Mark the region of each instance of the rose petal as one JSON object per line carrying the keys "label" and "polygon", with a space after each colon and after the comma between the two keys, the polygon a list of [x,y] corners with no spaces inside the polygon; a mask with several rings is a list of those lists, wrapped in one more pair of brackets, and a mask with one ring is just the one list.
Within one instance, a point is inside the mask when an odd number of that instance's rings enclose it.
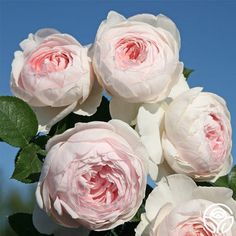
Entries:
{"label": "rose petal", "polygon": [[218,178],[219,178],[228,174],[229,174],[229,173],[233,166],[233,158],[231,154],[229,158],[228,157],[224,164],[222,170],[211,180],[209,181],[212,182],[214,183]]}
{"label": "rose petal", "polygon": [[189,87],[187,82],[186,81],[186,80],[182,74],[180,77],[180,78],[177,83],[172,89],[169,95],[167,96],[171,98],[175,98],[177,97],[184,92],[189,90]]}
{"label": "rose petal", "polygon": [[149,230],[148,232],[147,227],[150,223],[146,217],[146,214],[142,213],[144,214],[141,214],[141,220],[137,227],[136,226],[135,232],[136,232],[135,236],[149,236]]}
{"label": "rose petal", "polygon": [[[165,117],[165,126],[169,128],[170,130],[175,128],[170,126],[170,122],[168,122],[169,116],[171,120],[175,119],[177,123],[180,119],[183,113],[192,101],[199,95],[203,88],[197,87],[182,93],[184,94],[188,94],[188,96],[185,96],[177,97],[170,105],[169,111],[172,105],[173,108],[175,105],[175,103],[178,103],[178,109],[171,109],[171,113],[170,114],[167,110],[167,114]],[[175,118],[172,118],[173,117]]]}
{"label": "rose petal", "polygon": [[[169,203],[166,204],[161,208],[156,217],[151,223],[149,227],[152,234],[153,234],[152,236],[156,235],[155,234],[155,232],[157,228],[160,224],[171,211],[173,209],[173,205]],[[149,234],[150,236],[150,231]]]}
{"label": "rose petal", "polygon": [[148,172],[152,180],[157,181],[159,174],[159,166],[155,163],[153,161],[149,160],[148,163]]}
{"label": "rose petal", "polygon": [[20,46],[24,52],[24,55],[26,55],[30,53],[34,48],[38,46],[38,43],[35,41],[34,36],[31,32],[28,36],[28,38],[23,40],[20,44]]}
{"label": "rose petal", "polygon": [[64,107],[32,107],[33,110],[36,114],[38,120],[39,126],[38,132],[48,133],[51,127],[59,121],[65,117],[74,110],[77,104],[76,102],[68,106]]}
{"label": "rose petal", "polygon": [[181,161],[180,155],[177,150],[167,137],[165,132],[163,132],[162,139],[162,145],[164,153],[165,158],[170,168],[171,167],[175,172],[179,173],[188,174],[192,172],[194,172],[194,170],[190,163],[186,162],[185,163],[182,159]]}
{"label": "rose petal", "polygon": [[177,28],[175,23],[169,18],[166,16],[162,14],[155,16],[151,14],[139,14],[128,18],[128,20],[133,21],[135,21],[144,22],[153,26],[157,28],[158,27],[160,27],[170,32],[178,44],[179,49],[180,49],[181,43],[180,34],[178,28]]}
{"label": "rose petal", "polygon": [[59,226],[47,215],[45,211],[41,210],[36,203],[33,213],[33,218],[32,216],[33,223],[35,227],[40,233],[45,234],[50,234],[54,233],[54,232]]}
{"label": "rose petal", "polygon": [[162,178],[170,175],[175,174],[175,171],[173,171],[166,161],[165,159],[159,166],[158,164],[158,177],[154,180],[158,183]]}
{"label": "rose petal", "polygon": [[164,15],[160,14],[157,17],[157,26],[163,28],[171,33],[172,35],[175,39],[178,45],[179,50],[181,46],[181,44],[180,34],[178,29],[179,28],[177,28],[175,23],[169,18]]}
{"label": "rose petal", "polygon": [[141,104],[133,103],[129,103],[120,99],[117,97],[113,97],[110,102],[109,108],[111,116],[114,119],[119,119],[129,124],[133,124],[133,122],[136,118],[138,113],[138,109],[140,105]]}
{"label": "rose petal", "polygon": [[151,25],[155,27],[157,27],[157,17],[151,14],[147,14],[143,13],[145,14],[138,14],[128,18],[129,21],[134,21],[143,22]]}
{"label": "rose petal", "polygon": [[148,157],[146,149],[143,146],[141,142],[140,138],[135,130],[134,130],[127,124],[119,120],[113,119],[108,122],[108,123],[112,125],[115,129],[115,131],[116,133],[121,135],[129,144],[135,152],[139,154],[139,156],[143,158],[144,165],[145,164],[146,164],[148,160]]}
{"label": "rose petal", "polygon": [[110,11],[107,16],[107,19],[101,23],[99,27],[97,32],[96,39],[99,39],[102,33],[106,30],[113,26],[115,26],[115,25],[120,23],[125,20],[126,20],[126,18],[120,14],[114,11]]}
{"label": "rose petal", "polygon": [[36,32],[34,36],[36,41],[39,43],[45,38],[53,34],[59,34],[61,33],[57,30],[52,28],[44,28],[40,29]]}
{"label": "rose petal", "polygon": [[78,228],[74,229],[70,228],[66,228],[61,226],[57,224],[47,215],[45,211],[42,210],[36,205],[33,212],[33,218],[32,218],[34,226],[40,233],[45,234],[51,235],[52,234],[56,236],[69,236],[67,235],[74,236],[88,236],[90,232],[90,230],[83,227],[82,226]]}
{"label": "rose petal", "polygon": [[155,104],[145,104],[140,107],[138,113],[137,120],[137,124],[138,130],[141,136],[141,139],[149,154],[151,159],[154,163],[159,164],[162,162],[162,149],[160,137],[160,128],[164,114],[165,111],[162,104],[161,103],[157,103]]}
{"label": "rose petal", "polygon": [[197,186],[194,181],[190,178],[184,175],[179,174],[175,174],[162,179],[158,184],[158,186],[152,191],[147,200],[145,206],[147,218],[150,221],[152,221],[163,206],[167,203],[171,203],[175,206],[185,201],[187,201],[191,199],[192,193],[193,191]]}
{"label": "rose petal", "polygon": [[233,192],[231,189],[223,187],[199,187],[195,189],[194,189],[192,197],[194,199],[203,199],[211,201],[217,204],[217,203],[221,203],[227,205],[233,211],[234,217],[236,214],[236,201],[232,199],[233,193]]}
{"label": "rose petal", "polygon": [[20,51],[16,51],[14,54],[14,59],[12,63],[12,75],[15,79],[15,80],[16,85],[18,83],[18,79],[19,77],[24,64],[24,57],[22,52]]}
{"label": "rose petal", "polygon": [[87,99],[81,104],[77,103],[77,105],[74,109],[73,111],[74,113],[79,115],[88,116],[92,115],[97,112],[97,108],[100,104],[102,99],[102,87],[100,87],[97,81],[94,81],[93,87]]}

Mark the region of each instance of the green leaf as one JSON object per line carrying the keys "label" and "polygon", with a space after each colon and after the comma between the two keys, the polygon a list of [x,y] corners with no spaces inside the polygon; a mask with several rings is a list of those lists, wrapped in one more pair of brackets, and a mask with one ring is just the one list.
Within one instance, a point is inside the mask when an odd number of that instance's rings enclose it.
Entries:
{"label": "green leaf", "polygon": [[[81,122],[98,121],[102,121],[107,122],[111,119],[111,116],[109,110],[109,103],[110,103],[107,98],[103,96],[102,99],[101,103],[97,110],[97,112],[92,116],[86,118],[90,118],[89,119],[88,121],[84,120],[84,121],[81,119]],[[80,117],[83,118],[85,118],[85,116]]]}
{"label": "green leaf", "polygon": [[32,143],[27,146],[21,150],[17,157],[17,159],[15,165],[15,169],[11,178],[13,178],[24,183],[33,183],[38,181],[40,174],[43,162],[40,159],[41,156],[39,155],[42,151],[40,147]]}
{"label": "green leaf", "polygon": [[229,175],[229,186],[233,191],[233,197],[236,201],[236,166],[234,166],[231,171]]}
{"label": "green leaf", "polygon": [[63,119],[54,125],[51,129],[48,135],[52,137],[52,136],[63,133],[66,130],[70,128],[73,128],[76,123],[80,121],[80,116],[73,113],[71,113],[68,115]]}
{"label": "green leaf", "polygon": [[223,176],[217,179],[215,183],[213,183],[213,186],[220,187],[229,187],[229,179],[228,175],[224,176]]}
{"label": "green leaf", "polygon": [[135,236],[135,231],[134,231],[138,224],[138,222],[127,222],[122,225],[118,226],[115,228],[110,230],[104,231],[91,231],[89,235],[90,236],[117,236],[121,235],[128,236]]}
{"label": "green leaf", "polygon": [[47,143],[50,138],[50,136],[46,135],[39,135],[35,136],[31,142],[35,144],[41,148],[40,152],[38,153],[44,156],[46,156],[46,153],[45,148]]}
{"label": "green leaf", "polygon": [[215,183],[213,183],[213,186],[220,187],[225,187],[229,188],[233,190],[233,197],[236,201],[236,164],[232,169],[230,173],[228,175],[220,177],[220,179],[219,177]]}
{"label": "green leaf", "polygon": [[198,181],[194,182],[198,185],[196,186],[200,186],[211,187],[213,186],[213,183],[207,182],[196,182]]}
{"label": "green leaf", "polygon": [[16,233],[19,236],[42,236],[47,235],[39,233],[35,228],[32,221],[32,214],[24,213],[17,213],[8,217],[8,221],[11,227]]}
{"label": "green leaf", "polygon": [[32,138],[32,137],[36,135],[38,128],[38,124],[36,116],[28,104],[18,98],[9,96],[1,96],[0,99],[0,138],[4,141],[13,146],[19,147],[23,147],[27,145]]}
{"label": "green leaf", "polygon": [[130,221],[131,222],[140,222],[141,218],[141,214],[145,212],[145,205],[142,203],[140,207],[135,215]]}
{"label": "green leaf", "polygon": [[195,71],[192,69],[187,68],[185,67],[183,71],[183,74],[186,79],[187,80],[188,80],[191,73]]}

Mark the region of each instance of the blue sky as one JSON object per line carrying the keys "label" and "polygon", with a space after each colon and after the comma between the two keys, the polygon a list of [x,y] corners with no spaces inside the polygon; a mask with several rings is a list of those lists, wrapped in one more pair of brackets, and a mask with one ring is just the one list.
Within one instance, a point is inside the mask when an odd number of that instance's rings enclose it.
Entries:
{"label": "blue sky", "polygon": [[[204,90],[216,93],[221,96],[227,101],[228,107],[231,113],[233,130],[236,128],[236,108],[234,102],[236,99],[236,85],[235,81],[236,77],[236,29],[235,25],[236,21],[236,1],[230,1],[147,1],[69,1],[43,1],[26,1],[0,0],[0,95],[10,95],[9,80],[14,50],[19,49],[18,43],[26,38],[29,33],[37,31],[39,28],[50,27],[56,28],[62,32],[71,34],[83,44],[87,44],[93,42],[98,27],[101,21],[106,18],[107,13],[111,10],[116,10],[127,17],[139,13],[150,13],[156,15],[160,13],[167,15],[177,24],[181,34],[182,44],[180,57],[187,67],[196,69],[189,81],[191,87],[199,86],[204,87]],[[0,143],[0,161],[1,181],[5,187],[0,190],[7,192],[8,187],[20,187],[22,192],[28,186],[9,179],[13,171],[14,156],[17,150],[5,144]],[[236,156],[236,151],[233,147],[233,155]]]}

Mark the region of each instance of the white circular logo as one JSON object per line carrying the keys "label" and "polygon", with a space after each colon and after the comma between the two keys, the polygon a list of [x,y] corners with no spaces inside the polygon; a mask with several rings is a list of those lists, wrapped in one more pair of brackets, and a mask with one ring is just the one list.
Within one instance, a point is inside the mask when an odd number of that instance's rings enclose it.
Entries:
{"label": "white circular logo", "polygon": [[232,226],[234,222],[234,218],[232,210],[227,206],[219,203],[220,204],[213,204],[208,207],[204,212],[203,217],[204,226],[212,233],[223,234],[231,230]]}

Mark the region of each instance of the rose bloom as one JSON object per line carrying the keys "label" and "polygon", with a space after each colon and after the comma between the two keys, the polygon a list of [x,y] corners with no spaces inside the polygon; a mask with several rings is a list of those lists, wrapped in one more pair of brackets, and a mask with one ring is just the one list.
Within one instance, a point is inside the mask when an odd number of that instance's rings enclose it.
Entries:
{"label": "rose bloom", "polygon": [[78,41],[68,34],[63,34],[53,29],[42,29],[33,34],[29,34],[29,37],[20,43],[22,51],[16,51],[12,65],[11,88],[14,95],[22,99],[30,105],[36,113],[40,127],[40,131],[44,131],[49,130],[51,126],[71,112],[73,111],[78,114],[83,115],[90,115],[95,113],[97,107],[100,103],[101,97],[101,90],[95,81],[94,83],[95,78],[93,70],[91,66],[91,60],[88,56],[88,48],[81,45]]}
{"label": "rose bloom", "polygon": [[219,177],[228,174],[232,166],[232,158],[230,154],[232,145],[232,133],[230,121],[230,115],[224,100],[220,97],[214,94],[205,92],[201,92],[201,88],[194,88],[178,96],[170,105],[165,113],[164,128],[164,132],[162,136],[162,141],[165,158],[171,169],[178,173],[186,174],[198,180],[205,180],[214,181]]}
{"label": "rose bloom", "polygon": [[183,70],[183,65],[179,60],[180,38],[179,32],[175,24],[167,17],[163,15],[156,16],[149,14],[144,14],[136,15],[127,19],[118,13],[111,11],[108,15],[106,20],[102,22],[97,32],[96,38],[93,49],[93,64],[95,72],[101,84],[112,97],[111,108],[112,112],[116,109],[119,102],[123,102],[122,106],[139,103],[152,103],[166,98],[170,92],[172,87],[178,82],[179,77]]}
{"label": "rose bloom", "polygon": [[[236,203],[232,197],[233,193],[231,189],[220,187],[198,187],[191,178],[181,174],[175,174],[162,179],[158,184],[158,185],[149,195],[145,205],[146,212],[141,216],[141,221],[136,229],[136,236],[205,236],[236,236]],[[215,229],[212,224],[212,222],[207,216],[214,216],[214,211],[216,215],[219,211],[223,217],[225,225],[227,228],[221,227],[219,228],[220,232],[226,232],[224,233],[214,233]],[[222,206],[214,206],[211,214],[206,214],[207,210],[213,204],[224,204],[230,211],[226,210],[226,208]]]}
{"label": "rose bloom", "polygon": [[[112,120],[107,123],[103,122],[77,123],[75,127],[65,132],[50,139],[46,147],[48,152],[42,170],[36,193],[36,197],[38,206],[54,219],[61,226],[72,228],[76,228],[83,226],[89,229],[99,231],[113,228],[131,219],[135,214],[140,206],[145,195],[146,181],[147,175],[146,164],[147,154],[138,135],[130,126],[123,122],[118,120]],[[43,214],[37,208],[34,214],[34,224],[41,233],[53,233],[56,227],[51,227],[45,228],[44,218],[39,215]]]}

